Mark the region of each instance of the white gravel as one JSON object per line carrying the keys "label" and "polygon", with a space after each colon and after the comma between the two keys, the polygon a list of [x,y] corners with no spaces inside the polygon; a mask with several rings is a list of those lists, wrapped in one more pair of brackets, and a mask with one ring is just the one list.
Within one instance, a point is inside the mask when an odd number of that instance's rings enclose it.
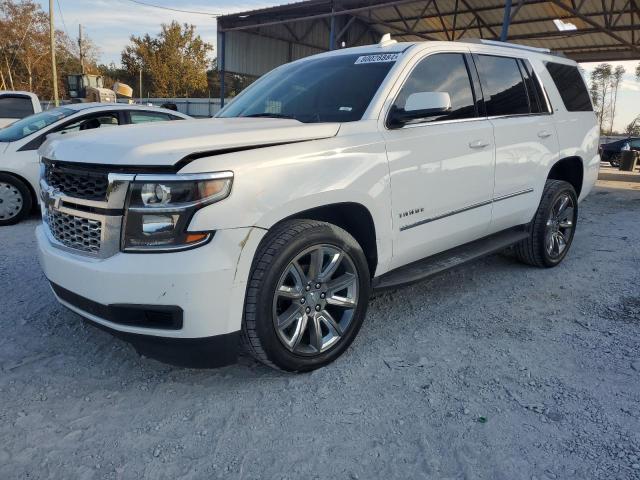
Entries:
{"label": "white gravel", "polygon": [[578,231],[569,257],[557,269],[541,270],[521,265],[508,256],[496,255],[424,282],[374,297],[361,333],[347,353],[334,364],[308,375],[291,375],[270,370],[243,356],[238,365],[216,370],[184,370],[139,357],[130,346],[86,324],[56,303],[37,263],[33,233],[37,218],[0,231],[0,478],[114,479],[317,479],[627,479],[640,477],[640,183],[615,185],[627,188],[598,188],[582,206]]}

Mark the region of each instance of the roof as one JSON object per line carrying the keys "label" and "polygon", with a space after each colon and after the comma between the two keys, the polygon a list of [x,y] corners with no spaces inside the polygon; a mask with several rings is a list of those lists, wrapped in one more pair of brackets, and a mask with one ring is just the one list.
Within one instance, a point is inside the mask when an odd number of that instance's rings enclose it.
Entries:
{"label": "roof", "polygon": [[80,102],[76,103],[61,104],[61,107],[78,111],[90,109],[121,110],[128,110],[143,109],[147,111],[154,111],[167,113],[187,118],[191,118],[189,116],[176,111],[154,106],[137,104],[118,103],[108,102]]}
{"label": "roof", "polygon": [[1,90],[0,91],[0,96],[10,96],[14,95],[19,96],[26,96],[36,100],[38,100],[38,99],[37,95],[31,92],[25,91],[2,90]]}
{"label": "roof", "polygon": [[[331,42],[336,48],[376,43],[382,34],[390,32],[397,41],[457,40],[475,37],[493,40],[500,40],[507,2],[495,0],[311,0],[222,16],[216,20],[224,49],[219,48],[219,65],[232,72],[259,75],[280,64],[330,49]],[[604,61],[640,59],[640,0],[580,0],[513,0],[509,16],[508,41],[558,51],[577,61]]]}

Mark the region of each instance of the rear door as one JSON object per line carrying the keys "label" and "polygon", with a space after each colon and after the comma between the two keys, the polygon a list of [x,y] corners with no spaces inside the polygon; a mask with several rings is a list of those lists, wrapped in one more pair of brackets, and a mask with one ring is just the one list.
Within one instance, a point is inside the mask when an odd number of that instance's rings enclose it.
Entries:
{"label": "rear door", "polygon": [[488,117],[494,128],[495,152],[495,183],[493,195],[493,207],[490,231],[494,232],[529,222],[537,205],[543,185],[539,180],[546,177],[545,170],[558,153],[557,135],[546,96],[528,61],[513,57],[494,54],[473,54],[480,78]]}
{"label": "rear door", "polygon": [[491,219],[491,199],[494,177],[493,139],[492,126],[482,115],[479,87],[470,55],[466,52],[432,53],[418,61],[405,80],[391,107],[402,110],[409,95],[422,92],[447,92],[451,99],[451,110],[443,114],[420,119],[401,128],[384,128],[391,180],[393,224],[395,235],[392,268],[397,267],[467,242],[485,235]]}

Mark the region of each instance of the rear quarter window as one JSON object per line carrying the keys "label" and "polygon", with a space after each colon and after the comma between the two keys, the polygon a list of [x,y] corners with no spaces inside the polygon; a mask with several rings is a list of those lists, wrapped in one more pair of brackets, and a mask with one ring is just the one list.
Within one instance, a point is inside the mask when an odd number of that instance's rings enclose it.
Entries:
{"label": "rear quarter window", "polygon": [[571,112],[588,111],[593,111],[591,100],[584,81],[581,74],[576,66],[569,65],[551,62],[546,62],[545,65],[561,97],[566,109]]}

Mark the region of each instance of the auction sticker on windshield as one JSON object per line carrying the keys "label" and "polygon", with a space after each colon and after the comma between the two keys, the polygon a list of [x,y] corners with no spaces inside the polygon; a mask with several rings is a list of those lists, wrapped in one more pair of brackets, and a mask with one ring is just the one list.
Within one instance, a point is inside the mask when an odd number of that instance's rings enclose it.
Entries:
{"label": "auction sticker on windshield", "polygon": [[361,56],[356,59],[355,64],[381,63],[388,62],[395,62],[401,53],[389,53],[387,54],[378,54]]}

